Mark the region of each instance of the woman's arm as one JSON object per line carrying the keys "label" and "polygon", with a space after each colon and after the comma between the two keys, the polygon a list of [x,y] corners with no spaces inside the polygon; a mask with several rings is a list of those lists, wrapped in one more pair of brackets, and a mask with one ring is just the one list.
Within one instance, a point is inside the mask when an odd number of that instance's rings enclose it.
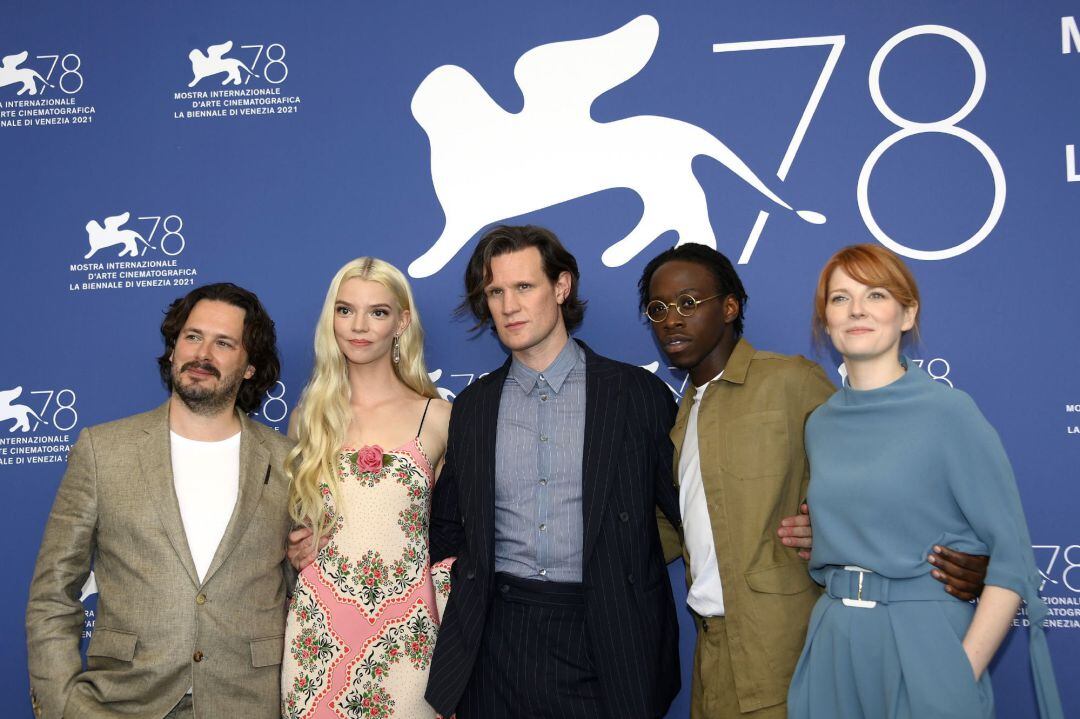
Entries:
{"label": "woman's arm", "polygon": [[1001,587],[988,585],[984,589],[973,619],[963,640],[963,647],[971,664],[976,681],[980,678],[1003,640],[1020,604],[1021,597],[1012,590]]}

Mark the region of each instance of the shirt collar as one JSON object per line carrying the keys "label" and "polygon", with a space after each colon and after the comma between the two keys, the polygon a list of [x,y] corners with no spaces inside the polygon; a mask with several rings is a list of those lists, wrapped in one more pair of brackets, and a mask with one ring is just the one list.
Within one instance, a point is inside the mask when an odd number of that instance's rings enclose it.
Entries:
{"label": "shirt collar", "polygon": [[737,343],[726,363],[722,379],[727,382],[737,384],[745,383],[750,364],[757,350],[744,338],[740,338]]}
{"label": "shirt collar", "polygon": [[724,374],[724,370],[721,370],[721,372],[702,386],[694,386],[694,393],[695,399],[700,399],[704,394],[710,384],[722,378]]}
{"label": "shirt collar", "polygon": [[537,384],[541,376],[549,387],[558,395],[566,379],[573,370],[579,366],[584,366],[585,360],[584,350],[571,338],[550,365],[542,371],[536,371],[514,358],[511,363],[509,374],[516,382],[524,393],[528,394]]}

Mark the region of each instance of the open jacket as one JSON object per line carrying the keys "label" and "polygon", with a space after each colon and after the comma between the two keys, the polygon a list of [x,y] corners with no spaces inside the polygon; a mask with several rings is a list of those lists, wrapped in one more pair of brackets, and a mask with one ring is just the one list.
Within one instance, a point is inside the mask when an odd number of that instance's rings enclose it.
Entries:
{"label": "open jacket", "polygon": [[[820,592],[794,549],[784,546],[776,533],[782,518],[796,514],[808,488],[809,470],[804,448],[804,425],[810,413],[836,390],[819,366],[804,358],[757,351],[744,339],[738,341],[720,379],[711,383],[702,397],[697,421],[701,472],[721,579],[732,666],[741,711],[748,712],[785,702],[789,683],[804,642],[809,615]],[[678,481],[679,451],[684,439],[694,392],[686,392],[670,436],[676,448],[672,473]],[[689,560],[678,533],[663,517],[659,519],[667,559],[684,556],[688,587],[692,582]]]}
{"label": "open jacket", "polygon": [[[668,435],[676,407],[665,383],[640,368],[604,358],[583,345],[586,356],[586,411],[582,477],[583,563],[586,632],[607,715],[614,719],[650,719],[664,714],[679,688],[678,628],[671,589],[655,519],[657,509],[678,526],[678,498],[671,477],[672,445]],[[445,464],[432,498],[431,561],[457,555],[452,571],[452,589],[433,656],[426,698],[443,717],[453,714],[472,673],[494,589],[494,506],[497,424],[503,387],[511,362],[477,381],[456,398],[451,415]]]}
{"label": "open jacket", "polygon": [[[285,543],[291,524],[287,509],[288,480],[282,468],[292,441],[241,414],[239,493],[233,513],[204,580],[200,583],[188,546],[173,482],[167,403],[152,411],[84,430],[70,454],[66,471],[49,517],[31,585],[26,620],[31,694],[36,716],[51,719],[65,717],[161,719],[191,687],[196,718],[270,719],[278,716],[287,584],[292,576],[285,559]],[[83,670],[79,647],[84,616],[79,593],[92,568],[99,588],[96,623]]]}

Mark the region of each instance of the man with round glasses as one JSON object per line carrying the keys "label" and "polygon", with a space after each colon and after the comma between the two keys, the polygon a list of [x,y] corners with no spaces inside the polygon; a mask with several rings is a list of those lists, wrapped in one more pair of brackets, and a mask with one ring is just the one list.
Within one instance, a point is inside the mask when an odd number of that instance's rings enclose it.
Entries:
{"label": "man with round glasses", "polygon": [[[675,445],[674,474],[678,486],[682,533],[660,516],[658,521],[667,560],[683,556],[687,575],[689,607],[696,620],[697,638],[691,688],[691,719],[779,719],[786,716],[786,692],[805,637],[808,619],[820,592],[806,570],[811,538],[806,518],[788,517],[803,508],[809,477],[803,442],[804,423],[811,412],[835,391],[820,366],[802,357],[757,351],[742,337],[746,292],[730,261],[716,250],[699,244],[686,244],[661,253],[647,264],[638,285],[640,305],[669,363],[688,372],[693,387],[683,399],[670,437]],[[941,570],[933,573],[953,595],[968,599],[980,592],[986,564],[946,548],[934,563]]]}

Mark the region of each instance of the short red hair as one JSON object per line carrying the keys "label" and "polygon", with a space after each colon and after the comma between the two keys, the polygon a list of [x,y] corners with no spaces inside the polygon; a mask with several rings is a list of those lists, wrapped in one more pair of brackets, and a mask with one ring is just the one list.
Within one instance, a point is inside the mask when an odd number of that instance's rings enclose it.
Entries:
{"label": "short red hair", "polygon": [[[828,283],[835,269],[840,268],[853,279],[868,286],[885,288],[904,308],[920,307],[920,295],[914,276],[898,255],[878,244],[858,244],[845,247],[837,252],[827,261],[820,274],[815,292],[812,325],[813,336],[818,345],[827,345],[826,321],[825,317],[828,294]],[[909,335],[917,339],[919,335],[919,316],[917,312]]]}

